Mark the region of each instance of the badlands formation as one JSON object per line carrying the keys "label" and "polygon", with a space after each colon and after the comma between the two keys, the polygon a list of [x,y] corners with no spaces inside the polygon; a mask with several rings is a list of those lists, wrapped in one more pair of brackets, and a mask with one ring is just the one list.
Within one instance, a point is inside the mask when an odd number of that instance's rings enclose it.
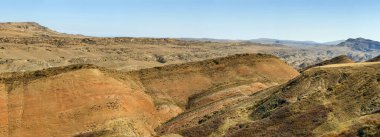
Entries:
{"label": "badlands formation", "polygon": [[76,65],[22,73],[16,72],[3,74],[1,80],[2,85],[0,90],[2,94],[1,107],[3,113],[1,123],[8,123],[1,126],[3,135],[16,136],[84,136],[90,134],[111,134],[117,136],[151,136],[155,135],[154,129],[166,121],[185,111],[197,111],[196,109],[203,107],[212,107],[207,110],[211,111],[238,102],[247,97],[251,94],[268,87],[281,84],[299,75],[298,72],[274,56],[257,54],[243,54],[198,62],[166,66],[127,72],[106,69],[91,65]]}
{"label": "badlands formation", "polygon": [[[301,55],[292,52],[287,54],[293,47],[277,45],[267,45],[241,41],[218,42],[191,40],[143,38],[103,38],[59,33],[34,23],[2,23],[0,29],[0,136],[11,137],[127,137],[135,136],[140,137],[158,136],[169,137],[186,136],[184,137],[254,136],[380,136],[380,64],[375,58],[369,62],[356,63],[346,56],[339,56],[332,52],[326,56],[322,57],[330,60],[305,66],[316,60],[302,64],[303,59],[297,59],[307,50],[300,49]],[[344,45],[369,45],[357,43],[353,38]],[[296,69],[304,66],[301,74]],[[359,50],[374,48],[367,46]],[[348,49],[341,44],[338,48]],[[373,42],[360,39],[359,42]],[[315,53],[322,53],[319,48]],[[261,53],[275,53],[270,55]],[[273,55],[282,55],[279,58]]]}

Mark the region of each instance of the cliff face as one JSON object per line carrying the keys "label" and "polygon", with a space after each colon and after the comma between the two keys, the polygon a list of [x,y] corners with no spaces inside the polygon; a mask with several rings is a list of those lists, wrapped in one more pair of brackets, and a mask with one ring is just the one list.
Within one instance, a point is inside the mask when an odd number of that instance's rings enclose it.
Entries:
{"label": "cliff face", "polygon": [[[258,54],[244,54],[209,60],[184,64],[167,66],[128,72],[121,72],[90,65],[76,65],[49,69],[40,71],[20,73],[4,73],[1,77],[2,85],[0,89],[0,107],[3,112],[0,116],[1,136],[84,136],[99,135],[132,136],[152,136],[156,134],[154,129],[164,122],[187,110],[189,98],[207,92],[212,89],[223,89],[232,85],[242,85],[253,82],[260,83],[264,88],[283,83],[299,75],[298,72],[274,56]],[[211,102],[200,102],[199,106],[207,105]]]}
{"label": "cliff face", "polygon": [[201,114],[196,116],[183,114],[173,119],[156,129],[160,134],[176,133],[185,136],[293,136],[344,136],[368,135],[376,136],[380,135],[379,129],[380,123],[380,63],[352,63],[348,64],[331,65],[320,67],[315,67],[304,72],[297,78],[285,84],[255,93],[249,97],[227,107],[217,109],[205,114]]}

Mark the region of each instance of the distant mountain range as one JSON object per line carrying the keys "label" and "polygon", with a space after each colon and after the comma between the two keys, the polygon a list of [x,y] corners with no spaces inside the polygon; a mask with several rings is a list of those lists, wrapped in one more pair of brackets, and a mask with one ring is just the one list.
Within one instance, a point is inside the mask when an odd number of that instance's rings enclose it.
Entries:
{"label": "distant mountain range", "polygon": [[338,40],[336,41],[326,42],[322,44],[329,45],[337,45],[345,41],[346,40]]}
{"label": "distant mountain range", "polygon": [[368,52],[378,50],[380,50],[380,42],[367,39],[362,38],[358,38],[354,39],[351,38],[337,45],[339,47],[348,47],[354,50]]}
{"label": "distant mountain range", "polygon": [[193,40],[206,42],[204,41],[217,42],[247,42],[263,44],[276,45],[280,45],[305,48],[319,46],[331,46],[344,47],[348,47],[352,49],[353,50],[359,51],[368,52],[376,50],[380,50],[380,42],[362,38],[352,38],[345,40],[340,40],[322,43],[317,42],[313,41],[305,41],[285,40],[273,39],[267,38],[263,38],[247,40],[237,40],[221,39],[201,38],[180,38],[180,40],[184,40],[193,41]]}
{"label": "distant mountain range", "polygon": [[267,38],[263,38],[247,40],[239,40],[221,39],[203,38],[179,38],[179,40],[184,40],[192,41],[194,40],[199,41],[222,42],[249,42],[263,44],[276,45],[280,45],[296,47],[308,47],[317,46],[330,45],[334,45],[341,44],[339,43],[346,41],[344,40],[340,40],[322,43],[320,43],[312,41],[304,41],[286,40],[273,39]]}
{"label": "distant mountain range", "polygon": [[279,45],[293,46],[298,47],[309,47],[314,46],[331,45],[336,45],[344,41],[345,40],[331,41],[333,42],[320,43],[312,41],[304,41],[286,40],[273,39],[265,38],[259,38],[261,39],[256,39],[248,40],[251,42],[264,44]]}
{"label": "distant mountain range", "polygon": [[205,38],[177,38],[178,40],[191,41],[197,41],[208,42],[206,41],[215,42],[240,42],[245,40],[237,40],[225,39],[221,39]]}

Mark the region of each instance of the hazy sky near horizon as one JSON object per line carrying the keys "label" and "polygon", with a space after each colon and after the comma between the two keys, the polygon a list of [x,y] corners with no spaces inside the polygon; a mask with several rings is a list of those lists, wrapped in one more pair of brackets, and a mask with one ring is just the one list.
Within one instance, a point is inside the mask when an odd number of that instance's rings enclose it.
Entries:
{"label": "hazy sky near horizon", "polygon": [[311,40],[321,42],[339,40],[350,38],[362,37],[376,40],[380,40],[380,1],[376,0],[1,0],[0,5],[0,22],[13,22],[34,21],[55,30],[62,32],[88,35],[95,36],[121,36],[144,37],[172,37],[181,38],[185,37],[200,38],[241,39],[270,38],[297,40]]}

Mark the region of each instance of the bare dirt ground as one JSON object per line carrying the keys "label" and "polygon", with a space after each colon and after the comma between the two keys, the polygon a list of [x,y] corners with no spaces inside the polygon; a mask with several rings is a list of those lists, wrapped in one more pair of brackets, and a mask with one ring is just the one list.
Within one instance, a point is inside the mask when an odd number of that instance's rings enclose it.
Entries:
{"label": "bare dirt ground", "polygon": [[211,42],[202,40],[197,41],[196,39],[186,40],[163,38],[108,38],[90,37],[79,35],[73,35],[60,33],[38,24],[30,22],[24,23],[0,23],[0,72],[34,71],[46,68],[70,65],[75,64],[93,64],[112,69],[127,71],[166,65],[197,61],[219,57],[224,57],[230,55],[246,53],[265,53],[274,55],[279,57],[290,65],[297,69],[306,67],[335,57],[341,55],[348,55],[356,61],[364,61],[379,55],[379,51],[368,52],[354,51],[346,47],[315,47],[306,49],[276,45],[266,45],[240,41]]}
{"label": "bare dirt ground", "polygon": [[0,23],[0,72],[11,72],[40,70],[46,68],[70,65],[75,64],[93,64],[111,69],[127,71],[179,63],[191,62],[237,54],[246,53],[255,53],[272,50],[289,48],[290,47],[265,45],[242,42],[217,42],[189,41],[165,38],[155,39],[157,38],[107,38],[89,37],[78,35],[72,35],[60,33],[43,26],[30,22],[24,23]]}
{"label": "bare dirt ground", "polygon": [[45,68],[69,65],[74,64],[93,64],[112,69],[127,71],[166,65],[197,61],[236,54],[247,53],[255,53],[267,50],[282,49],[286,47],[275,47],[262,45],[258,45],[238,43],[214,43],[186,42],[177,44],[175,43],[159,43],[157,44],[126,42],[107,45],[98,44],[94,45],[85,44],[81,45],[67,45],[60,47],[43,43],[41,44],[12,44],[6,43],[0,44],[0,69],[2,72],[25,71],[39,70]]}

